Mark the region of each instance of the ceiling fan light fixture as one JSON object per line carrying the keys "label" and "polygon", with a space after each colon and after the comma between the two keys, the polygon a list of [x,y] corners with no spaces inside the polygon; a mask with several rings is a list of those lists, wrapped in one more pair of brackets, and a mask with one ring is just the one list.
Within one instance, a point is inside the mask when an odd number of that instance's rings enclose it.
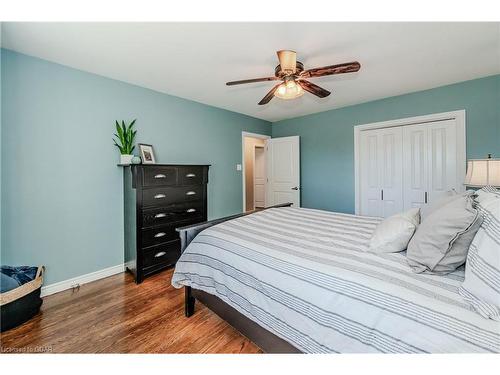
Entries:
{"label": "ceiling fan light fixture", "polygon": [[288,100],[297,98],[303,95],[304,91],[300,85],[296,84],[296,82],[292,80],[290,80],[281,84],[275,92],[275,96],[281,99]]}
{"label": "ceiling fan light fixture", "polygon": [[281,50],[277,52],[279,63],[276,67],[273,76],[235,81],[226,82],[226,85],[230,86],[242,84],[272,81],[278,81],[257,104],[260,105],[266,105],[275,97],[286,100],[298,98],[307,92],[319,98],[325,98],[329,96],[331,92],[309,81],[307,79],[347,73],[353,73],[359,71],[361,66],[359,62],[355,61],[304,70],[304,65],[296,59],[296,52],[291,50]]}

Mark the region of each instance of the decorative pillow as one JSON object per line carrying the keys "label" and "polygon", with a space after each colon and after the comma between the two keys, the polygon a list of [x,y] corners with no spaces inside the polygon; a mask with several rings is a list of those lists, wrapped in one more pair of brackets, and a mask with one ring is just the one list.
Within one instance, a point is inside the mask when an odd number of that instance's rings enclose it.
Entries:
{"label": "decorative pillow", "polygon": [[497,194],[477,206],[484,218],[483,222],[471,245],[467,259],[465,271],[465,280],[459,289],[459,293],[472,307],[476,311],[484,317],[500,321],[500,194]]}
{"label": "decorative pillow", "polygon": [[492,193],[497,195],[500,196],[500,190],[495,188],[496,187],[490,186],[486,186],[479,190],[481,191],[489,193]]}
{"label": "decorative pillow", "polygon": [[385,253],[399,252],[405,250],[420,221],[420,215],[419,208],[415,208],[389,217],[377,225],[370,241],[369,251]]}
{"label": "decorative pillow", "polygon": [[473,206],[473,198],[468,195],[463,195],[434,211],[422,222],[408,245],[407,260],[413,271],[419,273],[423,272],[439,274],[451,273],[465,262],[469,247],[482,222],[482,218],[478,211]]}
{"label": "decorative pillow", "polygon": [[495,188],[490,186],[486,186],[481,189],[476,191],[476,195],[475,199],[477,203],[482,203],[487,200],[496,197],[500,197],[500,190],[495,189]]}
{"label": "decorative pillow", "polygon": [[474,194],[474,191],[470,190],[466,191],[462,193],[457,193],[454,189],[446,192],[444,196],[432,203],[428,204],[424,206],[420,209],[421,221],[422,222],[433,212],[449,203],[454,200],[459,198],[463,196],[470,196]]}

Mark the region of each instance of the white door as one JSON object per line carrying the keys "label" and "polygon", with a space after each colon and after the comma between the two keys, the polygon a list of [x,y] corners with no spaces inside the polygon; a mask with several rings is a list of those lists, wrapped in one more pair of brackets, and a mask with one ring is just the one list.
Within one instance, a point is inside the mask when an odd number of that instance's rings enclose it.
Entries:
{"label": "white door", "polygon": [[404,210],[421,207],[426,204],[427,199],[428,173],[428,137],[427,129],[425,125],[418,124],[416,125],[403,126],[403,147],[405,151],[403,163],[404,177],[404,182],[403,186],[404,190]]}
{"label": "white door", "polygon": [[379,157],[381,162],[380,169],[380,179],[382,192],[381,196],[382,202],[382,217],[388,217],[400,212],[403,210],[403,188],[402,184],[403,180],[402,159],[403,152],[402,143],[402,130],[399,126],[393,128],[381,129],[379,135],[380,151],[381,155]]}
{"label": "white door", "polygon": [[361,192],[360,213],[361,215],[382,217],[382,195],[379,168],[381,163],[379,159],[380,151],[379,134],[377,129],[372,131],[365,131],[361,132],[360,152],[361,168],[360,180]]}
{"label": "white door", "polygon": [[446,195],[447,191],[454,190],[458,192],[463,190],[463,183],[457,184],[457,181],[464,182],[463,177],[458,179],[457,152],[457,130],[455,120],[449,120],[436,122],[431,124],[427,124],[428,134],[428,145],[429,149],[428,154],[428,182],[427,199],[429,204]]}
{"label": "white door", "polygon": [[273,138],[266,141],[267,153],[268,199],[267,206],[291,202],[295,207],[300,207],[300,155],[299,136],[292,136],[290,137]]}
{"label": "white door", "polygon": [[403,206],[402,173],[402,131],[400,127],[394,127],[392,128],[380,129],[364,131],[361,134],[361,148],[360,152],[361,162],[361,204],[360,211],[361,215],[384,217],[390,216],[401,211]]}
{"label": "white door", "polygon": [[264,147],[255,147],[254,175],[254,206],[260,208],[265,206],[265,191],[266,179],[265,156],[265,151]]}
{"label": "white door", "polygon": [[405,151],[404,160],[404,209],[409,209],[415,207],[421,207],[434,201],[445,195],[449,190],[463,191],[463,186],[456,183],[461,180],[458,176],[459,170],[457,152],[457,128],[455,120],[448,120],[429,123],[405,126],[403,130],[403,142]]}

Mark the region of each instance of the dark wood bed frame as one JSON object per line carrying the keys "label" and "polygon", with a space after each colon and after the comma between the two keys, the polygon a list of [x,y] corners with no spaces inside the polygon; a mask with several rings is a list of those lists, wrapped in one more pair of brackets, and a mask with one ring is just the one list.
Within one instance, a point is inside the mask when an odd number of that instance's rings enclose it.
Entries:
{"label": "dark wood bed frame", "polygon": [[[193,315],[196,300],[198,300],[223,319],[267,353],[300,353],[300,351],[289,343],[270,332],[242,314],[232,307],[215,296],[200,290],[185,286],[185,316],[189,317]],[[243,213],[188,226],[177,228],[181,241],[181,252],[183,252],[197,234],[205,229],[217,224],[253,213],[253,212]],[[290,207],[292,203],[287,203],[270,207],[268,208]]]}

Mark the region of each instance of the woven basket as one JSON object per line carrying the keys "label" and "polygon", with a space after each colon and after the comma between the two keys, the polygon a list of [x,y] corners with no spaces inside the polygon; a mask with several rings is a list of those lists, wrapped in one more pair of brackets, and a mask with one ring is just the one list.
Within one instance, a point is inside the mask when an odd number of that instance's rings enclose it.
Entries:
{"label": "woven basket", "polygon": [[36,274],[35,279],[5,293],[0,293],[0,306],[3,306],[11,302],[21,298],[27,295],[37,289],[41,287],[43,282],[44,266],[39,266]]}

